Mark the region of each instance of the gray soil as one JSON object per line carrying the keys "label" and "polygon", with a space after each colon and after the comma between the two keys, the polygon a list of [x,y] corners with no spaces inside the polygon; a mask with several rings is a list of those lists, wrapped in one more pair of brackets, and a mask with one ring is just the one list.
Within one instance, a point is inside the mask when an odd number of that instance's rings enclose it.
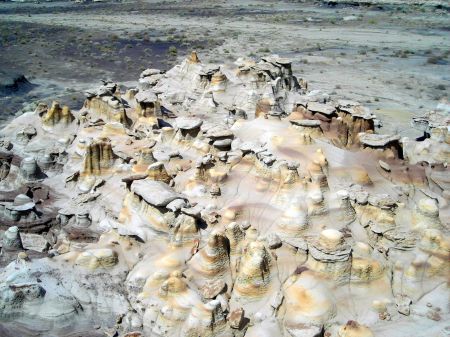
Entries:
{"label": "gray soil", "polygon": [[434,108],[438,100],[448,96],[450,79],[448,69],[450,46],[448,9],[439,2],[356,1],[182,1],[97,2],[93,3],[54,2],[37,4],[31,3],[0,3],[0,73],[23,74],[35,86],[0,95],[0,119],[5,120],[28,103],[39,100],[59,99],[74,109],[80,107],[83,100],[82,91],[97,84],[100,79],[108,78],[132,87],[142,70],[149,67],[168,69],[195,48],[203,60],[215,62],[231,62],[242,56],[257,58],[272,53],[291,58],[298,68],[293,71],[299,73],[308,81],[310,89],[319,89],[340,96],[358,100],[371,108],[384,122],[386,132],[395,130],[410,136],[409,118]]}

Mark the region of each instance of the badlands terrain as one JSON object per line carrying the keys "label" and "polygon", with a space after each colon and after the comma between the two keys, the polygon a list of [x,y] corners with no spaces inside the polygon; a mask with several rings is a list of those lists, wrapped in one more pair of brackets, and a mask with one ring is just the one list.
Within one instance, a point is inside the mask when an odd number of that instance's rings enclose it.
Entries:
{"label": "badlands terrain", "polygon": [[449,280],[450,243],[449,232],[450,209],[448,67],[450,49],[447,1],[336,1],[229,1],[185,1],[0,3],[0,96],[2,125],[0,133],[0,336],[82,336],[353,337],[445,337],[450,335]]}

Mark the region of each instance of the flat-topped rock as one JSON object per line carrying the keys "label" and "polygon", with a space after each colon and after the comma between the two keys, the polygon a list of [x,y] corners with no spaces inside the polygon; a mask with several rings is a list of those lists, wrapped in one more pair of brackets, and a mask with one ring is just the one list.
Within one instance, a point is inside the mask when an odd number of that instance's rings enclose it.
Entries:
{"label": "flat-topped rock", "polygon": [[199,74],[204,76],[211,75],[211,76],[215,74],[216,72],[220,71],[220,67],[214,64],[202,64],[201,67]]}
{"label": "flat-topped rock", "polygon": [[18,194],[14,200],[13,204],[11,205],[11,209],[17,211],[24,211],[32,209],[36,206],[33,200],[27,196],[23,194]]}
{"label": "flat-topped rock", "polygon": [[228,138],[226,139],[221,139],[214,141],[213,145],[216,147],[220,148],[229,147],[231,144],[232,140]]}
{"label": "flat-topped rock", "polygon": [[368,199],[369,204],[380,208],[384,208],[389,209],[397,205],[397,201],[387,194],[371,194]]}
{"label": "flat-topped rock", "polygon": [[359,102],[351,100],[340,99],[337,101],[336,108],[338,108],[341,110],[346,111],[352,107],[361,105]]}
{"label": "flat-topped rock", "polygon": [[281,65],[289,65],[293,62],[290,59],[286,58],[279,57],[278,55],[270,55],[272,56],[262,57],[261,58],[262,60],[267,62],[280,64]]}
{"label": "flat-topped rock", "polygon": [[185,130],[190,130],[198,128],[203,124],[203,121],[198,118],[192,117],[178,117],[175,122],[175,126],[180,129]]}
{"label": "flat-topped rock", "polygon": [[363,133],[359,133],[358,135],[361,143],[372,147],[382,147],[392,142],[399,141],[401,136],[397,135],[385,135],[381,134]]}
{"label": "flat-topped rock", "polygon": [[206,135],[206,137],[213,139],[224,138],[233,138],[233,132],[229,129],[225,128],[224,126],[218,125],[207,130]]}
{"label": "flat-topped rock", "polygon": [[135,96],[136,101],[140,103],[149,103],[157,101],[157,97],[155,93],[151,90],[142,90],[144,91],[139,91]]}
{"label": "flat-topped rock", "polygon": [[315,102],[309,102],[307,105],[307,109],[312,112],[317,112],[328,116],[332,114],[336,111],[335,107],[332,106],[327,104]]}
{"label": "flat-topped rock", "polygon": [[314,120],[303,119],[299,120],[290,120],[290,123],[294,125],[305,127],[320,127],[321,123],[321,121],[319,120]]}
{"label": "flat-topped rock", "polygon": [[442,103],[434,110],[430,111],[419,117],[412,117],[411,124],[414,128],[430,133],[433,128],[436,128],[442,126],[447,128],[450,123],[449,111],[450,109],[450,104],[447,102],[446,104]]}
{"label": "flat-topped rock", "polygon": [[348,108],[348,112],[354,117],[357,117],[365,119],[374,119],[376,116],[372,114],[369,108],[360,105],[358,106],[354,106],[349,109]]}
{"label": "flat-topped rock", "polygon": [[336,104],[336,108],[340,111],[343,111],[348,113],[355,117],[357,117],[365,119],[374,119],[375,117],[371,112],[369,108],[362,105],[359,102],[350,100],[338,100]]}
{"label": "flat-topped rock", "polygon": [[141,79],[142,78],[154,75],[162,73],[161,72],[161,70],[152,68],[146,68],[140,75]]}
{"label": "flat-topped rock", "polygon": [[159,181],[149,180],[134,180],[131,185],[131,191],[137,195],[143,198],[148,204],[159,207],[164,207],[174,200],[182,198],[184,197],[177,193],[165,183]]}

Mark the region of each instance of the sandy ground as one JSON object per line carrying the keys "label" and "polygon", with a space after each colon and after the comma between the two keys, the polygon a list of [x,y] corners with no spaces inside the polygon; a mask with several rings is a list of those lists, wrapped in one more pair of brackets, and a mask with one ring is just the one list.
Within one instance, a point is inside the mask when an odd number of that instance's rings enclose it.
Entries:
{"label": "sandy ground", "polygon": [[[0,68],[12,69],[25,74],[37,87],[25,95],[11,96],[14,102],[3,115],[8,115],[24,102],[49,97],[58,97],[75,107],[81,105],[82,97],[76,92],[90,87],[101,78],[110,78],[120,82],[135,81],[143,68],[150,67],[168,69],[192,49],[196,49],[204,60],[215,62],[231,62],[242,56],[257,58],[273,52],[291,58],[294,63],[294,72],[308,81],[310,89],[324,90],[333,95],[356,99],[371,107],[384,123],[386,132],[397,131],[405,135],[411,135],[409,123],[410,117],[434,108],[439,99],[448,96],[450,79],[448,70],[450,47],[449,12],[436,6],[416,7],[404,3],[386,7],[338,5],[333,7],[311,2],[252,1],[151,1],[79,4],[63,2],[36,4],[0,3],[0,49]],[[2,98],[10,103],[11,97]]]}

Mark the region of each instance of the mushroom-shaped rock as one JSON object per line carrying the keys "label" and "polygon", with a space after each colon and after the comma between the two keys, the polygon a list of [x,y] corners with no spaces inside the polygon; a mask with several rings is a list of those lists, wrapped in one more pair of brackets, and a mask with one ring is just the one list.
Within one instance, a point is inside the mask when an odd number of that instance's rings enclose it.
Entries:
{"label": "mushroom-shaped rock", "polygon": [[175,121],[175,126],[179,129],[186,130],[186,131],[200,128],[203,123],[201,119],[193,117],[178,117]]}
{"label": "mushroom-shaped rock", "polygon": [[144,148],[139,151],[139,155],[135,166],[134,164],[133,171],[139,171],[143,168],[146,168],[157,161],[154,156],[152,148]]}
{"label": "mushroom-shaped rock", "polygon": [[412,220],[414,228],[418,230],[422,230],[424,229],[431,228],[440,229],[442,226],[439,216],[439,208],[436,200],[429,198],[424,198],[419,200],[414,211]]}
{"label": "mushroom-shaped rock", "polygon": [[203,123],[201,119],[193,117],[178,117],[175,122],[175,127],[178,129],[175,138],[180,141],[183,140],[190,140],[196,137],[200,133],[200,129]]}
{"label": "mushroom-shaped rock", "polygon": [[17,226],[13,226],[11,227],[10,227],[4,232],[3,237],[3,242],[2,249],[9,250],[18,250],[23,249],[22,241],[20,236],[19,229]]}
{"label": "mushroom-shaped rock", "polygon": [[212,75],[211,80],[211,90],[216,91],[224,91],[226,88],[227,82],[228,80],[226,76],[223,72],[219,70]]}
{"label": "mushroom-shaped rock", "polygon": [[161,111],[160,104],[158,98],[155,93],[151,90],[144,90],[139,92],[135,95],[136,103],[137,101],[137,106],[136,110],[139,116],[147,118],[152,117],[154,122],[156,122],[156,116],[160,115]]}
{"label": "mushroom-shaped rock", "polygon": [[333,250],[342,245],[344,242],[343,234],[341,232],[334,229],[324,229],[320,234],[319,241],[318,239],[318,244],[322,247],[328,250]]}
{"label": "mushroom-shaped rock", "polygon": [[367,282],[376,279],[380,278],[383,274],[384,270],[384,266],[380,260],[373,257],[372,248],[368,244],[361,242],[356,242],[353,247],[352,258],[351,280],[355,282]]}
{"label": "mushroom-shaped rock", "polygon": [[343,235],[341,232],[334,229],[326,229],[321,232],[319,238],[309,246],[310,254],[308,261],[310,268],[327,276],[340,283],[348,281],[351,269],[351,257],[350,259],[351,248],[345,243]]}
{"label": "mushroom-shaped rock", "polygon": [[346,223],[350,223],[354,221],[356,217],[356,212],[354,208],[351,203],[350,198],[349,192],[346,190],[341,190],[335,193],[339,203],[340,218]]}
{"label": "mushroom-shaped rock", "polygon": [[307,196],[307,200],[308,214],[310,216],[315,216],[320,215],[325,213],[329,210],[328,209],[325,203],[324,196],[321,190],[319,189],[314,189],[309,192]]}
{"label": "mushroom-shaped rock", "polygon": [[13,205],[12,205],[14,210],[19,211],[27,211],[32,209],[36,206],[34,202],[31,198],[24,194],[19,194],[14,198]]}
{"label": "mushroom-shaped rock", "polygon": [[20,166],[20,173],[23,178],[27,180],[37,180],[38,178],[39,168],[36,161],[34,157],[26,157],[21,161]]}
{"label": "mushroom-shaped rock", "polygon": [[147,170],[148,178],[153,180],[160,181],[167,183],[169,183],[171,179],[171,178],[167,172],[165,165],[161,162],[156,162],[148,166]]}

